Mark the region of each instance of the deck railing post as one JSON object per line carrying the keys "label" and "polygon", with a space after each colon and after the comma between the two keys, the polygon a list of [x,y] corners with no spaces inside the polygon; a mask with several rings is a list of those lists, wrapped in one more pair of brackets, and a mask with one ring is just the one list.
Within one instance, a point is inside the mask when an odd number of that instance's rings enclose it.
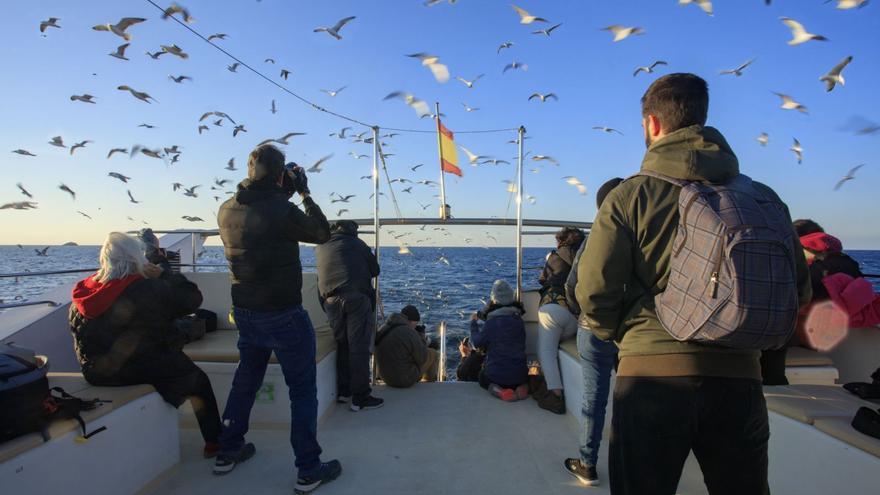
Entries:
{"label": "deck railing post", "polygon": [[[380,252],[380,227],[379,204],[379,155],[381,152],[379,141],[379,127],[375,125],[372,129],[373,139],[373,168],[372,172],[373,180],[373,218],[374,238],[375,254],[377,262],[379,262]],[[373,340],[379,327],[379,305],[381,304],[380,289],[380,281],[378,276],[374,280],[374,285],[376,306],[374,310],[374,327]],[[375,385],[376,381],[377,369],[374,354],[371,354],[371,384]]]}
{"label": "deck railing post", "polygon": [[522,295],[522,267],[523,263],[522,250],[522,232],[523,222],[522,209],[523,187],[523,144],[524,136],[526,131],[524,127],[520,126],[518,130],[518,136],[517,143],[518,147],[517,168],[517,183],[516,200],[517,204],[516,247],[516,299],[521,301]]}
{"label": "deck railing post", "polygon": [[437,382],[445,382],[446,354],[446,332],[447,328],[446,321],[444,320],[440,322],[438,332],[439,330],[440,345]]}

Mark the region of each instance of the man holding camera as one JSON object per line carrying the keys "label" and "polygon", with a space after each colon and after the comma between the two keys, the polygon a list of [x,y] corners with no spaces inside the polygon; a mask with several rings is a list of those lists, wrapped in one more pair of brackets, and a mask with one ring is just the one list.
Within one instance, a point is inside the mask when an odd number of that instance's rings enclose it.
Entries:
{"label": "man holding camera", "polygon": [[350,410],[357,411],[382,407],[384,400],[371,396],[370,377],[370,356],[372,351],[375,325],[375,293],[371,282],[373,278],[379,275],[380,269],[376,256],[358,235],[358,224],[350,220],[339,220],[332,225],[330,240],[324,244],[316,247],[315,252],[318,274],[318,287],[320,296],[337,344],[336,364],[337,374],[337,401],[344,403],[350,402]]}
{"label": "man holding camera", "polygon": [[[245,442],[250,412],[263,380],[270,356],[274,352],[281,366],[291,401],[291,427],[290,440],[295,454],[298,473],[295,490],[307,493],[341,474],[341,464],[335,460],[325,463],[320,462],[321,449],[317,441],[317,405],[315,332],[307,312],[302,306],[302,273],[298,242],[325,243],[330,235],[328,222],[318,206],[311,199],[304,171],[299,166],[286,170],[284,155],[273,145],[262,145],[251,151],[248,161],[248,178],[239,183],[237,193],[219,208],[218,222],[232,278],[231,290],[235,323],[239,331],[238,345],[240,358],[223,416],[223,431],[220,438],[221,449],[212,472],[219,475],[230,473],[235,465],[255,455],[255,445]],[[295,192],[302,197],[304,212],[288,200]]]}
{"label": "man holding camera", "polygon": [[408,388],[423,379],[427,381],[436,381],[438,376],[439,352],[435,349],[430,347],[425,332],[425,327],[420,324],[420,314],[416,307],[408,305],[399,312],[392,314],[379,330],[376,340],[376,359],[380,376],[389,387]]}

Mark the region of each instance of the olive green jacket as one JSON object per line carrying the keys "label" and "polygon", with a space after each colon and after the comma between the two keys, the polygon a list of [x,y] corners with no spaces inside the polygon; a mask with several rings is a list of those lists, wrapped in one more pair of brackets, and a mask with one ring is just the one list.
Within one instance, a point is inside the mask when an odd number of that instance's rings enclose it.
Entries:
{"label": "olive green jacket", "polygon": [[[653,177],[637,176],[625,181],[609,193],[597,214],[578,266],[578,282],[575,293],[582,312],[581,321],[587,324],[597,337],[618,342],[620,360],[618,376],[716,376],[760,379],[759,351],[746,350],[677,341],[666,332],[656,316],[653,295],[665,290],[669,273],[670,253],[679,220],[678,207],[679,187]],[[640,168],[684,180],[723,183],[740,173],[737,158],[722,135],[714,128],[695,125],[675,131],[652,144],[645,156]],[[795,251],[799,298],[801,305],[808,303],[811,297],[809,274],[802,250],[798,245]],[[769,187],[756,183],[760,187],[775,195]]]}

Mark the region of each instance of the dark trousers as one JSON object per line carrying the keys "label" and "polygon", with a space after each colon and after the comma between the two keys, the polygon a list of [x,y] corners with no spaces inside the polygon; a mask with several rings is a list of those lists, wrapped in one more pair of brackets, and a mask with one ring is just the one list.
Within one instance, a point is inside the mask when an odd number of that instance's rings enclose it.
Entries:
{"label": "dark trousers", "polygon": [[775,350],[766,350],[761,353],[760,361],[763,383],[765,385],[789,385],[786,375],[786,362],[787,348],[785,347]]}
{"label": "dark trousers", "polygon": [[266,372],[270,356],[274,352],[279,363],[289,392],[291,415],[290,441],[296,458],[295,465],[301,473],[310,473],[320,467],[320,455],[322,451],[317,440],[317,424],[316,349],[315,332],[308,314],[300,305],[286,310],[259,312],[235,308],[234,315],[239,334],[238,344],[240,358],[223,416],[224,426],[220,441],[222,453],[236,453],[242,448],[249,425],[250,413]]}
{"label": "dark trousers", "polygon": [[370,385],[370,358],[373,345],[375,323],[372,302],[368,296],[358,293],[344,293],[327,298],[324,307],[337,344],[336,364],[337,372],[337,395],[342,396],[352,396],[353,400],[357,401],[368,397],[372,391]]}
{"label": "dark trousers", "polygon": [[[485,371],[485,369],[481,369],[478,374],[478,382],[481,387],[488,390],[489,386],[494,382],[489,378]],[[515,389],[522,384],[510,384],[494,383],[503,388]]]}
{"label": "dark trousers", "polygon": [[684,463],[692,449],[699,463],[710,495],[768,495],[768,448],[769,432],[768,415],[760,381],[747,379],[704,377],[618,377],[615,386],[610,451],[610,489],[614,495],[675,495]]}
{"label": "dark trousers", "polygon": [[189,397],[205,442],[218,442],[221,428],[219,411],[211,383],[207,375],[181,351],[170,351],[166,353],[141,356],[135,355],[111,375],[98,374],[91,370],[84,370],[84,376],[89,383],[98,386],[123,386],[139,384],[149,384],[155,387],[164,400],[175,407],[179,407]]}

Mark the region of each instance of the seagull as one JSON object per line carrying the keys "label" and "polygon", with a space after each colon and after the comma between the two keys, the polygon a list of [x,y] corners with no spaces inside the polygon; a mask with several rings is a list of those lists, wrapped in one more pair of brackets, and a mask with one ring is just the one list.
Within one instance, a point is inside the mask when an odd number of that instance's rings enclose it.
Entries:
{"label": "seagull", "polygon": [[439,185],[437,182],[430,180],[419,180],[421,181],[417,181],[417,183],[422,184],[427,186],[431,186],[435,187]]}
{"label": "seagull", "polygon": [[95,98],[93,95],[88,94],[85,94],[81,95],[74,95],[70,96],[70,100],[73,101],[78,101],[86,103],[90,103],[95,104],[96,102],[92,100]]}
{"label": "seagull", "polygon": [[143,127],[148,129],[152,129],[156,127],[156,126],[144,123],[140,124],[136,127]]}
{"label": "seagull", "polygon": [[204,220],[197,216],[191,216],[185,215],[181,217],[181,218],[191,222],[203,222]]}
{"label": "seagull", "polygon": [[371,176],[373,175],[365,175],[367,176],[362,176],[361,175],[360,180],[365,180],[374,178]]}
{"label": "seagull", "polygon": [[412,186],[409,186],[409,187],[402,189],[401,192],[406,193],[410,193],[411,195]]}
{"label": "seagull", "polygon": [[501,50],[506,49],[508,49],[515,45],[513,44],[515,43],[507,41],[501,44],[498,48],[496,53],[500,55]]}
{"label": "seagull", "polygon": [[199,122],[203,121],[207,118],[213,115],[221,118],[225,118],[234,124],[237,124],[229,115],[223,112],[219,111],[211,111],[205,113],[199,118]]}
{"label": "seagull", "polygon": [[36,203],[28,201],[18,202],[7,203],[0,206],[0,210],[5,209],[25,210],[28,209],[37,209]]}
{"label": "seagull", "polygon": [[383,100],[396,99],[401,99],[408,105],[413,108],[420,117],[430,115],[430,111],[426,102],[417,98],[410,93],[400,91],[396,91],[387,95]]}
{"label": "seagull", "polygon": [[633,74],[633,77],[637,76],[641,72],[649,73],[649,74],[654,72],[654,68],[659,65],[668,65],[667,62],[660,60],[654,62],[649,66],[642,67],[638,67]]}
{"label": "seagull", "polygon": [[200,125],[198,128],[198,133],[201,135],[203,131],[205,131],[209,130],[209,127],[205,125]]}
{"label": "seagull", "polygon": [[115,172],[109,172],[108,175],[110,177],[115,178],[121,181],[121,182],[126,183],[130,180],[130,177],[125,176],[122,174]]}
{"label": "seagull", "polygon": [[350,127],[345,127],[340,130],[341,131],[335,132],[330,134],[329,137],[337,137],[340,139],[344,139],[348,136],[345,134],[347,130],[352,130],[352,128]]}
{"label": "seagull", "polygon": [[84,148],[88,143],[92,143],[92,141],[90,140],[86,140],[76,143],[70,147],[70,155],[73,155],[74,151],[79,148]]}
{"label": "seagull", "polygon": [[368,158],[370,156],[366,155],[358,154],[354,152],[349,152],[349,155],[356,159]]}
{"label": "seagull", "polygon": [[[868,4],[868,0],[837,0],[837,9],[842,10],[846,10],[856,8],[861,8]],[[831,2],[833,0],[826,0],[825,3]]]}
{"label": "seagull", "polygon": [[478,108],[471,107],[465,103],[462,103],[463,106],[466,112],[471,113],[469,112],[477,111],[480,109]]}
{"label": "seagull", "polygon": [[338,217],[343,216],[341,215],[350,211],[347,209],[341,209],[337,211],[337,215],[336,216]]}
{"label": "seagull", "polygon": [[556,94],[551,92],[552,93],[542,94],[536,92],[529,96],[528,101],[537,98],[543,103],[549,98],[558,101],[558,98]]}
{"label": "seagull", "polygon": [[543,18],[531,15],[530,13],[519,7],[515,5],[510,5],[516,12],[520,17],[520,24],[530,24],[534,22],[550,22]]}
{"label": "seagull", "polygon": [[334,26],[330,27],[319,27],[314,29],[313,32],[325,32],[340,41],[342,38],[339,32],[347,23],[355,19],[355,16],[351,16],[342,19],[337,22]]}
{"label": "seagull", "polygon": [[585,185],[577,178],[573,176],[567,176],[562,178],[570,185],[575,186],[578,190],[579,194],[583,195],[587,195],[587,189]]}
{"label": "seagull", "polygon": [[171,147],[166,147],[162,150],[164,151],[166,155],[176,154],[180,154],[182,152],[176,144]]}
{"label": "seagull", "polygon": [[808,33],[802,24],[793,19],[786,17],[780,17],[780,19],[791,31],[792,35],[792,39],[787,42],[787,44],[792,46],[804,43],[811,40],[828,41],[826,37],[819,35]]}
{"label": "seagull", "polygon": [[57,147],[66,148],[66,147],[63,143],[62,137],[60,136],[54,136],[56,137],[52,137],[51,141],[48,143],[50,144]]}
{"label": "seagull", "polygon": [[264,61],[264,63],[269,63],[274,64],[276,63],[274,59],[270,58],[266,58]]}
{"label": "seagull", "polygon": [[237,72],[237,69],[240,64],[241,63],[236,62],[232,64],[228,66],[227,65],[227,70],[234,73]]}
{"label": "seagull", "polygon": [[27,191],[21,183],[17,183],[16,186],[19,189],[22,194],[31,199],[33,199],[33,195],[28,191]]}
{"label": "seagull", "polygon": [[[531,195],[527,195],[526,197],[527,201],[531,204],[535,204],[536,203],[536,199],[535,197]],[[497,240],[496,241],[497,243]]]}
{"label": "seagull", "polygon": [[134,199],[130,190],[127,190],[127,192],[130,202],[136,204],[140,203],[140,202]]}
{"label": "seagull", "polygon": [[22,149],[17,149],[11,152],[25,156],[38,156],[26,150]]}
{"label": "seagull", "polygon": [[146,21],[146,18],[138,18],[126,17],[121,19],[116,25],[109,24],[105,24],[93,26],[92,29],[98,31],[107,31],[121,37],[127,41],[131,41],[131,35],[125,31],[132,25]]}
{"label": "seagull", "polygon": [[231,171],[236,171],[237,169],[234,164],[235,158],[233,157],[234,158],[230,158],[225,169]]}
{"label": "seagull", "polygon": [[437,82],[444,83],[448,81],[450,76],[448,68],[445,64],[439,63],[439,59],[437,56],[420,52],[417,53],[406,55],[407,57],[420,59],[423,66],[428,67],[431,71]]}
{"label": "seagull", "polygon": [[626,27],[618,25],[613,25],[600,29],[605,31],[609,31],[614,34],[613,42],[618,42],[623,40],[632,35],[641,35],[645,34],[645,30],[640,27]]}
{"label": "seagull", "polygon": [[180,156],[179,152],[178,154],[174,155],[171,160],[170,163],[172,165],[178,162],[180,157]]}
{"label": "seagull", "polygon": [[168,52],[163,51],[159,51],[154,53],[152,53],[148,51],[144,53],[148,55],[149,56],[154,60],[158,60],[160,56],[161,56],[167,53]]}
{"label": "seagull", "polygon": [[419,168],[425,165],[423,164],[419,164],[412,167],[410,167],[410,170],[414,172]]}
{"label": "seagull", "polygon": [[169,79],[179,84],[183,82],[184,80],[188,80],[192,81],[192,78],[188,76],[184,75],[177,76],[169,75]]}
{"label": "seagull", "polygon": [[350,199],[356,196],[357,195],[352,194],[350,195],[345,195],[347,196],[338,195],[340,196],[336,199],[331,200],[331,203],[338,203],[336,202],[348,203]]}
{"label": "seagull", "polygon": [[719,75],[734,75],[738,77],[742,75],[742,71],[750,65],[755,59],[753,58],[734,69],[728,70],[724,70],[720,71]]}
{"label": "seagull", "polygon": [[462,145],[458,146],[464,151],[468,158],[470,165],[476,166],[480,160],[488,159],[491,157],[481,155],[477,155],[473,153]]}
{"label": "seagull", "polygon": [[839,190],[842,185],[846,182],[855,178],[855,172],[861,168],[866,164],[862,163],[852,168],[838,181],[833,190],[835,191]]}
{"label": "seagull", "polygon": [[160,159],[164,159],[163,155],[161,155],[159,151],[154,151],[137,145],[132,148],[130,155],[132,158],[139,152],[149,157]]}
{"label": "seagull", "polygon": [[305,133],[295,132],[291,132],[286,134],[280,138],[274,139],[267,139],[259,143],[258,146],[259,146],[273,142],[284,145],[289,145],[289,139],[296,136],[305,135]]}
{"label": "seagull", "polygon": [[804,114],[808,114],[807,108],[803,105],[793,100],[790,96],[775,92],[773,93],[782,99],[782,104],[780,108],[788,110],[796,110]]}
{"label": "seagull", "polygon": [[50,27],[59,28],[61,27],[57,24],[58,18],[51,17],[47,20],[41,22],[39,28],[41,33],[45,32],[46,28]]}
{"label": "seagull", "polygon": [[280,77],[286,80],[287,80],[290,74],[290,71],[286,69],[282,69],[280,73]]}
{"label": "seagull", "polygon": [[701,8],[704,12],[710,16],[713,16],[713,8],[711,0],[677,0],[680,5],[694,4]]}
{"label": "seagull", "polygon": [[183,188],[183,184],[175,182],[175,183],[172,184],[173,190],[174,192],[178,191],[182,186]]}
{"label": "seagull", "polygon": [[495,166],[499,165],[500,164],[511,164],[508,161],[499,159],[491,158],[492,159],[487,159],[479,163],[482,164],[491,164]]}
{"label": "seagull", "polygon": [[233,137],[236,137],[239,132],[247,132],[244,125],[240,125],[236,125],[233,130]]}
{"label": "seagull", "polygon": [[760,144],[762,147],[766,147],[769,142],[769,136],[766,132],[762,132],[756,139]]}
{"label": "seagull", "polygon": [[190,23],[194,20],[187,9],[178,4],[174,3],[165,10],[162,16],[162,19],[167,19],[173,16],[178,13],[182,13],[184,22]]}
{"label": "seagull", "polygon": [[598,130],[599,130],[610,134],[611,133],[615,132],[621,135],[625,135],[621,132],[613,128],[601,126],[595,126],[591,129]]}
{"label": "seagull", "polygon": [[333,157],[332,152],[331,154],[323,157],[318,160],[310,167],[305,170],[309,173],[319,173],[323,170],[321,167],[327,160]]}
{"label": "seagull", "polygon": [[34,249],[36,253],[37,256],[47,256],[47,251],[49,250],[50,246],[48,246],[41,250],[37,249]]}
{"label": "seagull", "polygon": [[274,98],[271,102],[271,105],[270,110],[273,115],[276,114],[277,111],[276,106]]}
{"label": "seagull", "polygon": [[215,178],[214,182],[217,186],[222,188],[225,187],[226,184],[230,182],[230,180],[228,179],[221,179],[223,180],[217,179]]}
{"label": "seagull", "polygon": [[215,39],[225,40],[228,36],[227,34],[223,33],[217,33],[209,36],[208,37],[208,41],[211,41]]}
{"label": "seagull", "polygon": [[524,71],[528,71],[528,65],[520,62],[515,61],[511,63],[506,65],[501,73],[505,73],[509,70],[515,70],[520,69]]}
{"label": "seagull", "polygon": [[86,218],[91,220],[92,218],[91,216],[81,211],[77,210],[77,213]]}
{"label": "seagull", "polygon": [[131,43],[125,43],[125,44],[118,46],[115,52],[108,53],[108,55],[119,59],[128,61],[129,59],[124,56],[124,53],[130,44]]}
{"label": "seagull", "polygon": [[826,91],[830,92],[833,90],[836,84],[845,85],[845,81],[841,71],[853,60],[853,56],[848,56],[836,65],[826,74],[819,78],[820,81],[824,81],[826,85]]}
{"label": "seagull", "polygon": [[76,197],[76,193],[66,185],[62,183],[62,184],[59,185],[59,189],[70,194],[75,201]]}
{"label": "seagull", "polygon": [[801,145],[799,141],[795,138],[793,138],[793,144],[791,148],[788,149],[793,152],[794,152],[798,160],[798,164],[802,164],[803,154],[803,150]]}
{"label": "seagull", "polygon": [[321,89],[320,91],[321,91],[332,97],[336,97],[340,92],[344,90],[348,86],[343,86],[338,89],[334,90]]}
{"label": "seagull", "polygon": [[463,83],[467,88],[472,89],[475,82],[484,76],[484,74],[480,74],[470,81],[458,76],[457,75],[455,79]]}
{"label": "seagull", "polygon": [[198,197],[198,194],[194,190],[202,186],[196,185],[189,188],[184,188],[183,187],[184,191],[183,195],[186,196],[196,198]]}
{"label": "seagull", "polygon": [[550,27],[550,28],[533,31],[532,34],[539,35],[544,35],[548,37],[549,38],[551,34],[555,29],[559,28],[562,24],[563,23],[559,23]]}
{"label": "seagull", "polygon": [[180,47],[175,44],[171,45],[160,45],[160,48],[165,52],[178,57],[182,59],[188,59],[189,55],[183,51]]}
{"label": "seagull", "polygon": [[157,102],[157,100],[146,93],[137,91],[130,87],[126,85],[122,85],[117,87],[118,90],[129,91],[133,97],[138,99],[147,103],[152,103],[148,100],[152,99]]}
{"label": "seagull", "polygon": [[557,166],[559,165],[558,161],[553,158],[553,157],[545,155],[536,155],[532,156],[532,161],[548,161],[553,164]]}

